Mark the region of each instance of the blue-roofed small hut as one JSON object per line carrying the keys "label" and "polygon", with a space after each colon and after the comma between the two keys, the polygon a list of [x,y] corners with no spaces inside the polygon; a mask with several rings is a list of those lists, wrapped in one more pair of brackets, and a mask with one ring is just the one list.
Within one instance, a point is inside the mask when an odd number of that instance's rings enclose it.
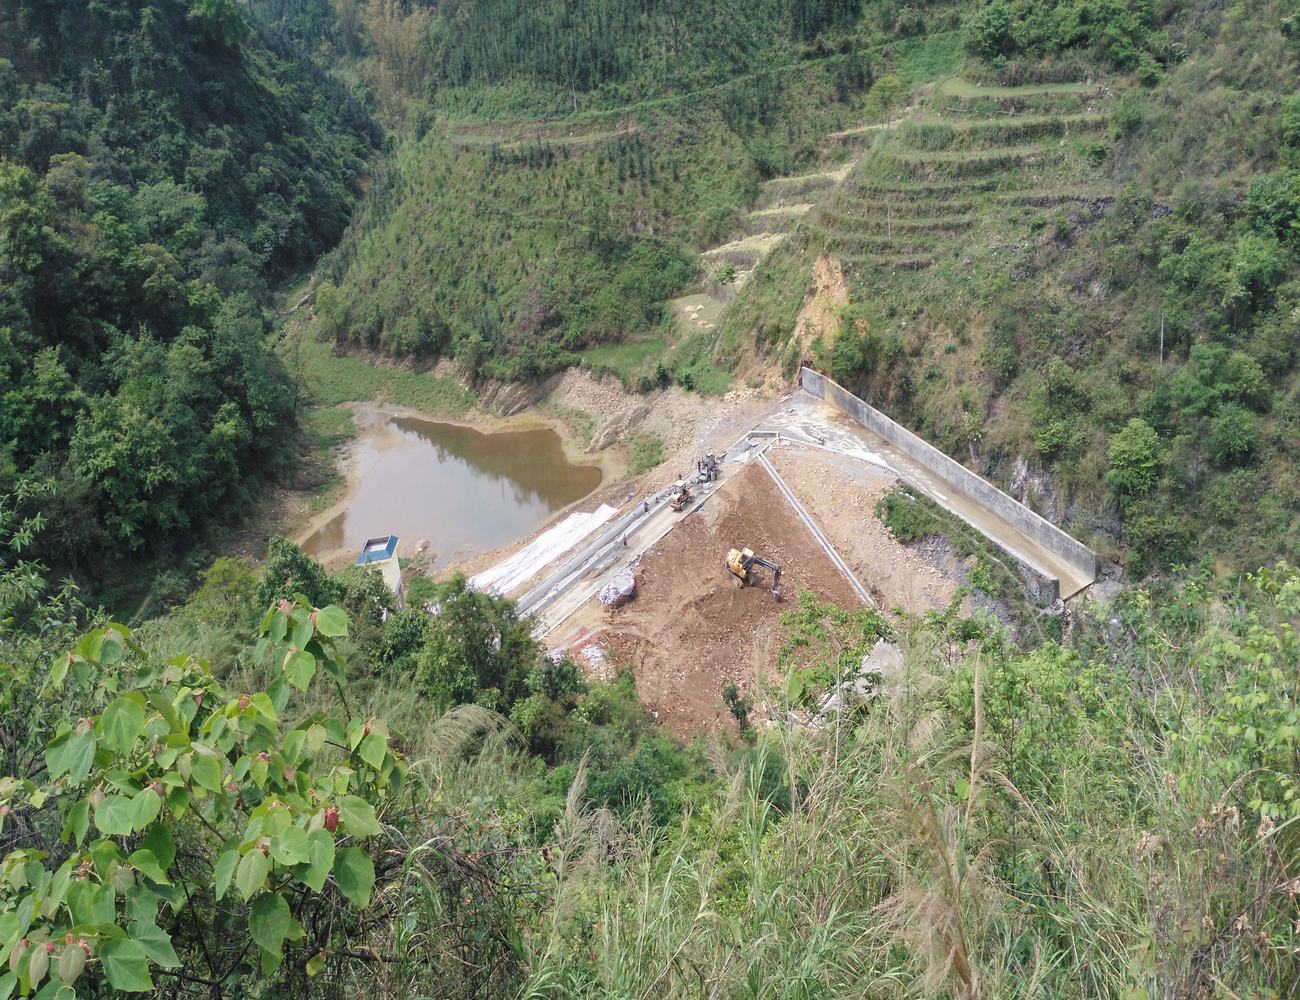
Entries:
{"label": "blue-roofed small hut", "polygon": [[386,585],[392,592],[400,597],[402,593],[402,582],[397,550],[399,540],[397,536],[391,534],[385,537],[373,538],[366,541],[357,557],[356,564],[380,573]]}

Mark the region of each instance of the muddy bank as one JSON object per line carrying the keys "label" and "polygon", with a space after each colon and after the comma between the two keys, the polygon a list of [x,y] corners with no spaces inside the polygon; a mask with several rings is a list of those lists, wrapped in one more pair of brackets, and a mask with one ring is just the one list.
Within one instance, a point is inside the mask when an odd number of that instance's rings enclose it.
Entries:
{"label": "muddy bank", "polygon": [[294,534],[302,549],[332,568],[348,563],[365,538],[391,533],[399,534],[403,556],[423,550],[434,567],[516,540],[559,510],[597,489],[608,472],[619,472],[618,462],[584,454],[549,421],[536,417],[441,420],[405,408],[372,404],[352,404],[356,435],[339,457],[339,471],[345,485],[338,499]]}

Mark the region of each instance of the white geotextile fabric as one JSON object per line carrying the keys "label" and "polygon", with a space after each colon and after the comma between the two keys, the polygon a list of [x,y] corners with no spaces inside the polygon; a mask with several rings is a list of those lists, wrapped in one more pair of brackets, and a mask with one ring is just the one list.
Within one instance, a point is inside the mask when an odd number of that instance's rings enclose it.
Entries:
{"label": "white geotextile fabric", "polygon": [[603,504],[593,512],[576,512],[570,515],[505,560],[470,578],[468,582],[470,586],[481,591],[504,594],[524,583],[543,569],[560,555],[573,548],[616,513],[616,508]]}

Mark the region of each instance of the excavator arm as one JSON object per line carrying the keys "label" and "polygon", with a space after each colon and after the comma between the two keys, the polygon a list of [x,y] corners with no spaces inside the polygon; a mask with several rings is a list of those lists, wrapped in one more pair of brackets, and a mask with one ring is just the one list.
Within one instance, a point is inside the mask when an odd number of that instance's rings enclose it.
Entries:
{"label": "excavator arm", "polygon": [[772,570],[772,591],[778,599],[781,595],[781,567],[769,559],[765,559],[760,555],[756,555],[746,564],[745,571],[751,571],[756,566],[761,566],[766,570]]}

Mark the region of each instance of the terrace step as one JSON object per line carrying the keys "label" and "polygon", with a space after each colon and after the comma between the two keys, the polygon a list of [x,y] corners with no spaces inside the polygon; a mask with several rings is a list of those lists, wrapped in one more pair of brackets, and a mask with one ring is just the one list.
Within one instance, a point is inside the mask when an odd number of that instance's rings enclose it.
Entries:
{"label": "terrace step", "polygon": [[927,269],[933,266],[934,262],[932,258],[924,256],[866,255],[848,255],[840,258],[843,266],[849,271],[860,273],[866,271],[917,271]]}

